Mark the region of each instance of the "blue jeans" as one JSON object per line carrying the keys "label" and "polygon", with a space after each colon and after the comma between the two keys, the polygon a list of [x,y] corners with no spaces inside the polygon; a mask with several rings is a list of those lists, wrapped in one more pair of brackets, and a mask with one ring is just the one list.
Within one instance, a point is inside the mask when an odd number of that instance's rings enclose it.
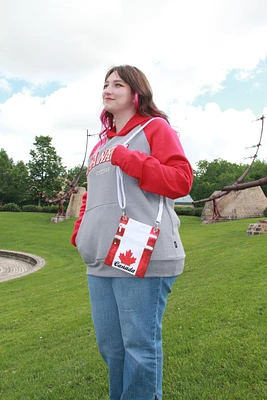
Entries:
{"label": "blue jeans", "polygon": [[163,364],[162,343],[162,320],[166,305],[168,295],[176,277],[152,278],[112,278],[88,276],[89,291],[90,295],[93,321],[99,350],[108,367],[109,373],[109,384],[110,400],[162,400],[162,368]]}

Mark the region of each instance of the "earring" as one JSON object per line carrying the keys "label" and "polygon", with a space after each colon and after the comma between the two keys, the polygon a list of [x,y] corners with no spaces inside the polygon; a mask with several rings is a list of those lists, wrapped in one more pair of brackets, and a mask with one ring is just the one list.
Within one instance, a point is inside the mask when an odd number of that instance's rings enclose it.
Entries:
{"label": "earring", "polygon": [[139,96],[137,92],[135,92],[134,97],[134,104],[137,112],[139,109]]}

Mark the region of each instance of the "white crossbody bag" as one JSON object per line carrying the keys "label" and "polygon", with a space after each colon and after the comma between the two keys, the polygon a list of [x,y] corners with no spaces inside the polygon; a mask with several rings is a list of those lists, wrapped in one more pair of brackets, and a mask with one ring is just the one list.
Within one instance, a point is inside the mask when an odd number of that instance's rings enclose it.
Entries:
{"label": "white crossbody bag", "polygon": [[[126,214],[126,199],[123,181],[123,173],[119,167],[116,167],[117,187],[118,200],[122,213],[118,227],[110,248],[108,253],[104,262],[107,266],[113,267],[140,278],[144,277],[153,251],[160,232],[159,226],[161,222],[163,210],[163,196],[160,195],[158,213],[155,222],[155,226],[148,225],[130,218]],[[140,131],[152,121],[158,118],[152,118],[142,126],[127,140],[122,144],[124,145],[128,144]]]}

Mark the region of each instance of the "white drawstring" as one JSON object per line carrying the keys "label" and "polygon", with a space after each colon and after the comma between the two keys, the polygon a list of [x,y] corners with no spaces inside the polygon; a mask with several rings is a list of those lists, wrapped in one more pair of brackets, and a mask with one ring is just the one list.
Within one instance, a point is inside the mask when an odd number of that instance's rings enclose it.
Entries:
{"label": "white drawstring", "polygon": [[159,204],[158,214],[156,220],[156,226],[158,229],[158,227],[161,222],[163,211],[163,201],[164,199],[162,195],[160,195],[160,199]]}
{"label": "white drawstring", "polygon": [[124,214],[126,206],[126,198],[124,188],[123,179],[123,175],[121,169],[118,167],[116,167],[117,188],[117,192],[119,205],[123,212],[123,214]]}

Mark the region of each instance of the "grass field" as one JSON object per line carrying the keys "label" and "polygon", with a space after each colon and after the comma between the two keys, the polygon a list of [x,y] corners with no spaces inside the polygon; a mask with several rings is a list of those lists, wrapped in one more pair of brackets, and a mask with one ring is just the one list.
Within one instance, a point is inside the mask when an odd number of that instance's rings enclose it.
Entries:
{"label": "grass field", "polygon": [[[246,220],[206,225],[202,225],[198,217],[181,217],[182,225],[180,232],[187,255],[185,271],[177,280],[170,296],[164,319],[164,400],[244,400],[248,399],[263,400],[267,398],[267,235],[245,236],[248,224],[258,220]],[[0,214],[0,248],[31,253],[46,259],[46,266],[37,272],[21,278],[0,283],[0,399],[8,400],[108,400],[107,369],[97,350],[91,318],[85,271],[85,267],[76,249],[69,244],[74,219],[58,224],[50,224],[50,215],[29,213],[1,213]]]}

